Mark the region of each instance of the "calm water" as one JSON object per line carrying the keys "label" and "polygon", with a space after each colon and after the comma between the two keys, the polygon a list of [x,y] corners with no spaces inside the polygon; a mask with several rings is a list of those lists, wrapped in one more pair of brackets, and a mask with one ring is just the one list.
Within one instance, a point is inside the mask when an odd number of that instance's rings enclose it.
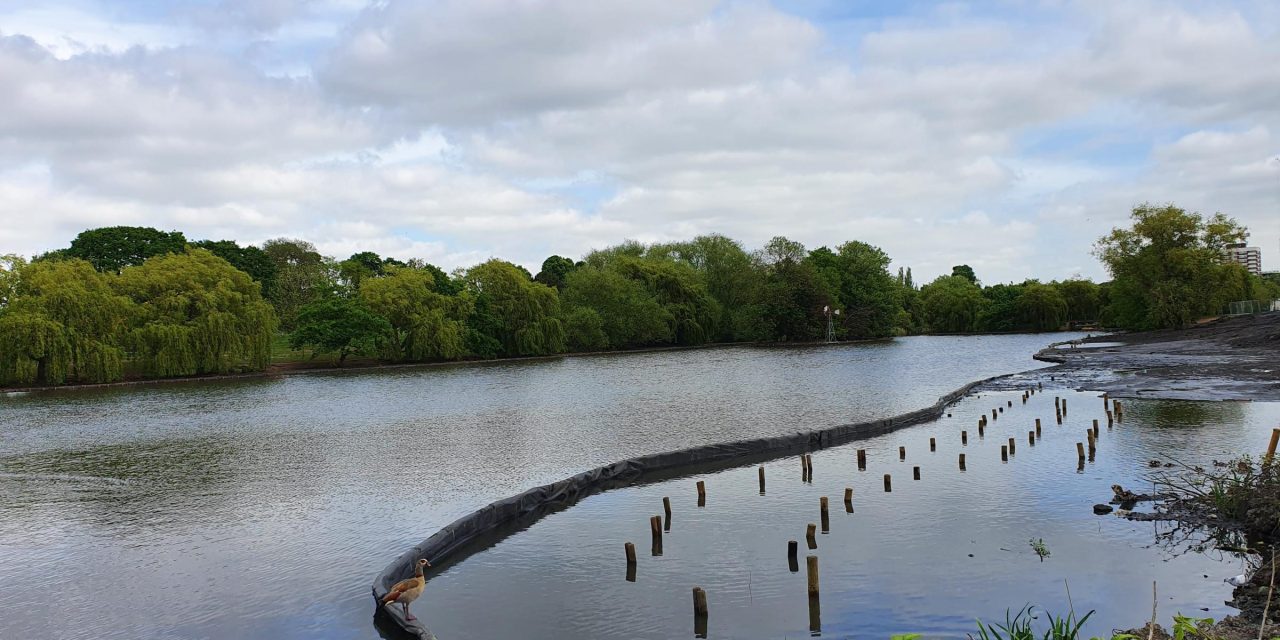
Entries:
{"label": "calm water", "polygon": [[[1085,631],[1108,638],[1112,629],[1137,627],[1150,617],[1152,580],[1158,583],[1161,622],[1168,628],[1174,613],[1222,618],[1232,588],[1222,581],[1243,571],[1240,559],[1220,552],[1194,553],[1174,527],[1092,515],[1091,504],[1110,501],[1113,482],[1143,492],[1148,459],[1174,459],[1203,464],[1264,448],[1271,428],[1280,422],[1280,404],[1126,401],[1126,421],[1109,431],[1097,394],[1056,391],[1047,388],[1024,407],[1017,392],[990,391],[954,406],[951,418],[813,454],[814,482],[803,483],[797,456],[766,463],[767,490],[759,494],[756,465],[603,493],[551,516],[434,576],[414,610],[441,638],[518,638],[532,640],[575,638],[667,639],[695,636],[690,591],[695,584],[708,591],[710,638],[796,638],[805,636],[886,638],[903,631],[958,638],[975,631],[974,616],[1002,623],[1008,610],[1034,603],[1060,615],[1068,611],[1068,592],[1077,612],[1096,610]],[[663,514],[662,497],[671,496],[674,514],[659,557],[651,556],[648,516]],[[1078,470],[1075,447],[1094,418],[1101,418],[1102,432],[1096,459]],[[816,626],[810,613],[804,565],[807,552],[819,557],[821,592]],[[819,522],[819,496],[830,496],[831,531],[819,535],[816,551],[805,550],[805,524]],[[976,417],[1010,400],[1015,402],[977,438]],[[635,541],[639,557],[634,583],[626,580],[625,541]],[[787,540],[801,543],[800,571],[791,573],[786,556]],[[1053,395],[1068,397],[1068,415],[1060,427],[1053,419]],[[1042,563],[1028,543],[1042,538],[1051,553]],[[1036,417],[1043,417],[1043,440],[1027,444]],[[1015,454],[1003,464],[999,447],[1015,436]],[[855,449],[868,449],[869,469],[857,471]],[[707,506],[697,507],[695,482],[707,484]],[[844,488],[854,488],[853,513],[844,511]],[[884,493],[883,474],[892,474],[893,493]],[[958,453],[966,453],[967,472],[958,471]],[[912,466],[921,466],[922,480],[912,481]],[[960,430],[970,430],[968,446],[961,445]],[[937,452],[929,452],[929,437],[938,438]],[[899,461],[898,446],[906,446],[907,461]]]}
{"label": "calm water", "polygon": [[[910,338],[875,344],[789,349],[742,348],[595,357],[533,362],[0,396],[0,638],[373,638],[370,580],[391,560],[450,521],[490,501],[621,458],[700,444],[800,430],[890,415],[932,403],[938,396],[971,380],[1041,366],[1029,357],[1046,343],[1077,336],[1055,335]],[[477,603],[454,619],[472,619],[490,609]],[[554,586],[559,579],[553,571],[542,579]]]}

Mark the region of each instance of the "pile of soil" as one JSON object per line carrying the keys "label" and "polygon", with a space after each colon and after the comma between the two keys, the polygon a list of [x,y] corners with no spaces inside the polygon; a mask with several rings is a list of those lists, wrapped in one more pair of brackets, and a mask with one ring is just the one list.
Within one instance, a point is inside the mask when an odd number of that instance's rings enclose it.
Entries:
{"label": "pile of soil", "polygon": [[1106,391],[1111,396],[1199,400],[1237,400],[1280,401],[1280,311],[1254,315],[1225,317],[1184,329],[1118,334],[1093,337],[1041,351],[1036,359],[1062,364],[1048,373],[1072,381],[1080,387]]}

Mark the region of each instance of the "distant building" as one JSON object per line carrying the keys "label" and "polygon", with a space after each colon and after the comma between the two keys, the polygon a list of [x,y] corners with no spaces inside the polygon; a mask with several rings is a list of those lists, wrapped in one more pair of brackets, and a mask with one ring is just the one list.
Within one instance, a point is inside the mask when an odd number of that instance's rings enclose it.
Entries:
{"label": "distant building", "polygon": [[1251,247],[1247,246],[1243,243],[1228,244],[1224,250],[1225,258],[1229,261],[1243,265],[1249,272],[1255,275],[1262,275],[1261,258],[1261,253],[1259,247]]}

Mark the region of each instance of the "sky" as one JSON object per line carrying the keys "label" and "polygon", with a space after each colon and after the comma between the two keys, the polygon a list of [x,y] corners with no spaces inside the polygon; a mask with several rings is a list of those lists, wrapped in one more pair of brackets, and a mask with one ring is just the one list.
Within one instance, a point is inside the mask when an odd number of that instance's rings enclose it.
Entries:
{"label": "sky", "polygon": [[1234,2],[1008,0],[985,3],[826,1],[310,0],[0,1],[0,253],[31,255],[65,246],[84,228],[128,224],[183,231],[189,239],[232,239],[252,245],[279,236],[303,238],[339,259],[365,249],[401,259],[422,258],[449,270],[500,256],[535,271],[547,255],[579,256],[628,239],[655,243],[720,232],[754,250],[780,234],[814,248],[856,239],[879,246],[922,282],[968,263],[986,283],[1106,276],[1090,249],[1143,201],[1231,215],[1250,228],[1267,270],[1280,269],[1280,3],[1265,0]]}

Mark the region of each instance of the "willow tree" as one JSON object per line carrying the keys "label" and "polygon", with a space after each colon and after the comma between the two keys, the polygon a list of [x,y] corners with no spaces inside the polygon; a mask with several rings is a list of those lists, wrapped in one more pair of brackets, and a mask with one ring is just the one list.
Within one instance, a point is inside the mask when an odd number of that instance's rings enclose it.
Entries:
{"label": "willow tree", "polygon": [[959,333],[973,330],[983,307],[986,303],[982,290],[965,276],[961,275],[940,276],[920,290],[920,301],[925,323],[929,331],[947,333]]}
{"label": "willow tree", "polygon": [[123,375],[124,354],[118,344],[134,314],[134,307],[128,298],[118,295],[111,286],[114,276],[101,274],[87,261],[76,259],[23,264],[19,261],[7,261],[3,274],[6,300],[0,307],[0,384],[59,384],[67,382],[94,383],[119,380]]}
{"label": "willow tree", "polygon": [[467,270],[465,279],[468,287],[477,300],[477,311],[482,317],[475,320],[495,342],[501,345],[501,354],[511,356],[531,356],[552,354],[565,351],[565,334],[560,318],[559,298],[555,289],[533,281],[523,270],[511,263],[493,259]]}
{"label": "willow tree", "polygon": [[192,249],[184,253],[151,258],[141,265],[123,269],[117,281],[117,289],[138,304],[138,321],[128,335],[127,342],[144,375],[159,377],[226,373],[245,369],[260,370],[268,365],[271,353],[271,340],[277,325],[275,313],[261,295],[261,286],[248,275],[206,249]]}
{"label": "willow tree", "polygon": [[473,309],[469,296],[447,296],[435,291],[436,279],[432,270],[404,267],[391,269],[385,277],[366,279],[361,284],[359,296],[369,310],[390,322],[393,332],[388,359],[416,361],[459,358],[466,354],[466,319]]}

